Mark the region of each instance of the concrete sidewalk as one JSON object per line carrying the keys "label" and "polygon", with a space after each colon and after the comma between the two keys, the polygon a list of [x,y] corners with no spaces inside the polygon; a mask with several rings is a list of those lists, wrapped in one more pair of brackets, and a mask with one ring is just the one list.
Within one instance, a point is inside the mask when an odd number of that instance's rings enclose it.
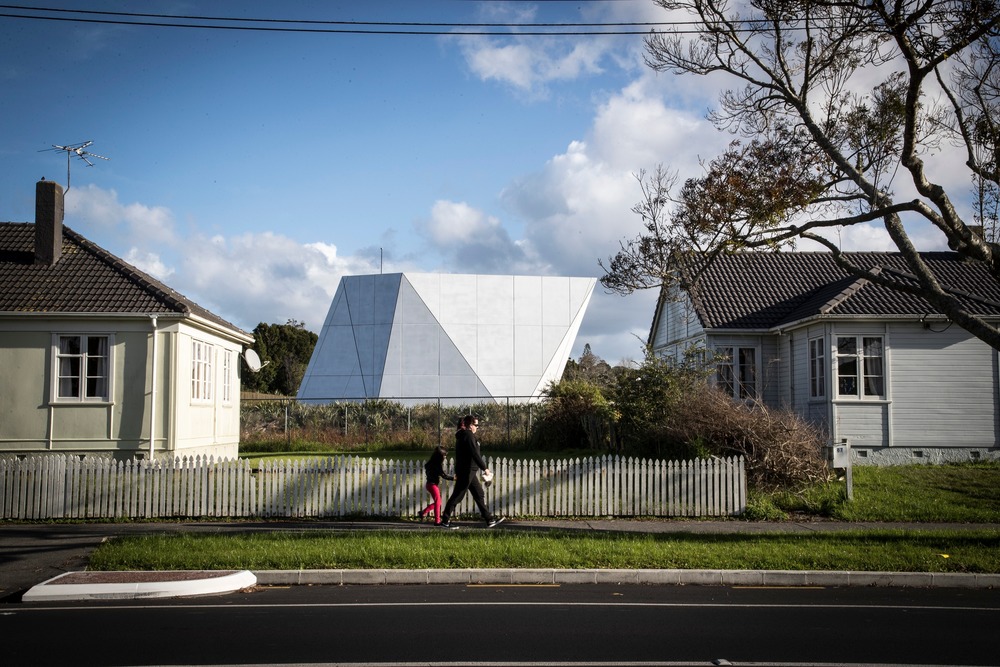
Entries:
{"label": "concrete sidewalk", "polygon": [[[643,584],[772,585],[964,587],[1000,587],[1000,574],[989,574],[720,570],[558,570],[554,569],[422,570],[319,570],[181,573],[102,573],[52,580],[68,573],[83,574],[92,551],[104,540],[120,535],[179,532],[227,533],[300,530],[433,530],[429,524],[410,521],[259,521],[222,523],[206,522],[0,524],[0,602],[49,599],[82,599],[203,595],[242,589],[253,585],[332,584],[553,583],[557,584],[612,582]],[[658,533],[747,533],[768,534],[887,529],[1000,529],[999,524],[949,524],[847,523],[828,521],[775,522],[597,519],[513,521],[494,530],[562,530]],[[469,530],[482,530],[481,522],[455,522]]]}

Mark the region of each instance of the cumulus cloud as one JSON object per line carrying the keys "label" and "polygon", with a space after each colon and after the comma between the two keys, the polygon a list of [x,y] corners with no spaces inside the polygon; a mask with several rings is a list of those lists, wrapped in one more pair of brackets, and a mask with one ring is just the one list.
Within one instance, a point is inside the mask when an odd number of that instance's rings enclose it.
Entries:
{"label": "cumulus cloud", "polygon": [[164,282],[166,282],[175,272],[173,268],[165,264],[157,253],[147,251],[143,251],[137,248],[131,248],[123,259],[142,271]]}
{"label": "cumulus cloud", "polygon": [[642,231],[641,220],[630,211],[641,195],[636,177],[641,170],[652,170],[660,163],[689,177],[700,172],[699,151],[706,151],[706,157],[723,148],[727,138],[719,135],[709,123],[687,112],[671,108],[643,82],[634,82],[599,106],[588,137],[571,143],[563,153],[554,156],[537,172],[516,180],[506,187],[501,196],[507,207],[523,221],[526,241],[532,250],[557,272],[573,275],[599,275],[598,259],[614,254],[623,240],[632,238]]}
{"label": "cumulus cloud", "polygon": [[216,237],[191,239],[190,249],[181,256],[176,289],[186,288],[193,294],[204,295],[202,305],[246,327],[253,328],[259,321],[282,323],[290,319],[304,322],[310,330],[319,331],[342,275],[376,272],[378,268],[365,259],[340,256],[335,246],[323,243],[302,244],[279,234],[267,232],[260,234],[244,234],[230,238]]}
{"label": "cumulus cloud", "polygon": [[106,190],[91,184],[83,187],[72,188],[66,197],[66,213],[89,224],[123,237],[127,243],[148,244],[154,247],[163,244],[172,245],[176,242],[175,235],[175,224],[171,213],[168,209],[158,206],[149,206],[138,203],[123,204],[119,201],[117,192],[113,189]]}
{"label": "cumulus cloud", "polygon": [[[528,95],[545,95],[548,85],[600,74],[606,70],[605,60],[610,65],[621,67],[624,62],[635,63],[635,58],[621,60],[622,42],[612,37],[593,36],[584,40],[568,40],[562,37],[518,36],[516,28],[510,34],[500,37],[478,36],[463,36],[457,40],[467,66],[474,75],[485,81],[496,81]],[[536,5],[515,5],[511,3],[483,4],[481,15],[483,22],[515,24],[544,23]],[[584,21],[623,20],[620,8],[601,8],[596,11],[586,11]]]}
{"label": "cumulus cloud", "polygon": [[481,79],[502,82],[522,91],[536,93],[543,92],[546,85],[556,81],[569,81],[584,75],[598,74],[603,71],[601,61],[607,51],[596,42],[569,44],[563,39],[547,40],[532,38],[528,41],[496,43],[496,38],[467,38],[462,40],[462,51],[470,70]]}
{"label": "cumulus cloud", "polygon": [[310,330],[319,331],[342,275],[378,272],[378,264],[366,255],[342,256],[334,245],[325,243],[302,243],[273,232],[242,234],[234,237],[177,234],[172,213],[164,207],[119,203],[116,192],[91,186],[77,191],[79,195],[67,205],[67,224],[80,227],[78,231],[143,271],[165,282],[180,293],[244,329],[250,330],[260,322],[283,323],[291,318],[304,323]]}
{"label": "cumulus cloud", "polygon": [[499,219],[488,215],[464,202],[440,200],[433,204],[429,218],[416,224],[418,234],[433,247],[436,252],[445,259],[446,270],[452,272],[485,273],[505,273],[534,272],[534,263],[525,251],[522,244],[512,239]]}

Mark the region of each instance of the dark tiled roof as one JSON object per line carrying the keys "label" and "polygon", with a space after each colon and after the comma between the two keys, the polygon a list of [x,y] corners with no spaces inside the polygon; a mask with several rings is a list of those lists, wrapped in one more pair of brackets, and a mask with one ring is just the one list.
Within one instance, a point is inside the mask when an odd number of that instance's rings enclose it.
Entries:
{"label": "dark tiled roof", "polygon": [[52,266],[34,263],[35,227],[33,223],[0,223],[0,312],[127,314],[169,314],[194,315],[238,333],[248,335],[240,329],[64,226],[61,258]]}
{"label": "dark tiled roof", "polygon": [[[923,298],[883,287],[851,275],[836,265],[831,254],[824,252],[770,252],[766,253],[740,253],[716,258],[702,275],[691,296],[702,325],[707,328],[766,329],[821,315],[864,316],[920,316],[939,313]],[[944,288],[956,295],[971,312],[985,316],[1000,316],[1000,285],[980,262],[971,262],[952,252],[933,252],[921,254]],[[844,253],[853,262],[866,268],[878,270],[904,282],[916,284],[900,253]]]}

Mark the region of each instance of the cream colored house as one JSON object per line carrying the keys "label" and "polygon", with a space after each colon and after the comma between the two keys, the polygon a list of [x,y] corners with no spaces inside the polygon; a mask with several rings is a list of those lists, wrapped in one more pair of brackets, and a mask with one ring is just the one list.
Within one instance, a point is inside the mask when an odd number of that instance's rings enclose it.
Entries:
{"label": "cream colored house", "polygon": [[42,453],[103,454],[118,458],[208,455],[233,458],[238,453],[240,409],[240,358],[245,346],[252,345],[253,337],[62,225],[64,192],[59,184],[44,180],[36,184],[36,223],[0,223],[0,455]]}

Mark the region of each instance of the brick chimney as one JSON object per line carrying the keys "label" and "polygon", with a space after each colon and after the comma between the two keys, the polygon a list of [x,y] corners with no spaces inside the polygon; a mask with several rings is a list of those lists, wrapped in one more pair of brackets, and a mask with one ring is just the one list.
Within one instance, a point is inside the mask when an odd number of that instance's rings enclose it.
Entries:
{"label": "brick chimney", "polygon": [[35,241],[35,264],[53,265],[59,260],[62,250],[62,227],[64,211],[64,193],[62,187],[54,181],[47,181],[43,179],[36,184]]}

